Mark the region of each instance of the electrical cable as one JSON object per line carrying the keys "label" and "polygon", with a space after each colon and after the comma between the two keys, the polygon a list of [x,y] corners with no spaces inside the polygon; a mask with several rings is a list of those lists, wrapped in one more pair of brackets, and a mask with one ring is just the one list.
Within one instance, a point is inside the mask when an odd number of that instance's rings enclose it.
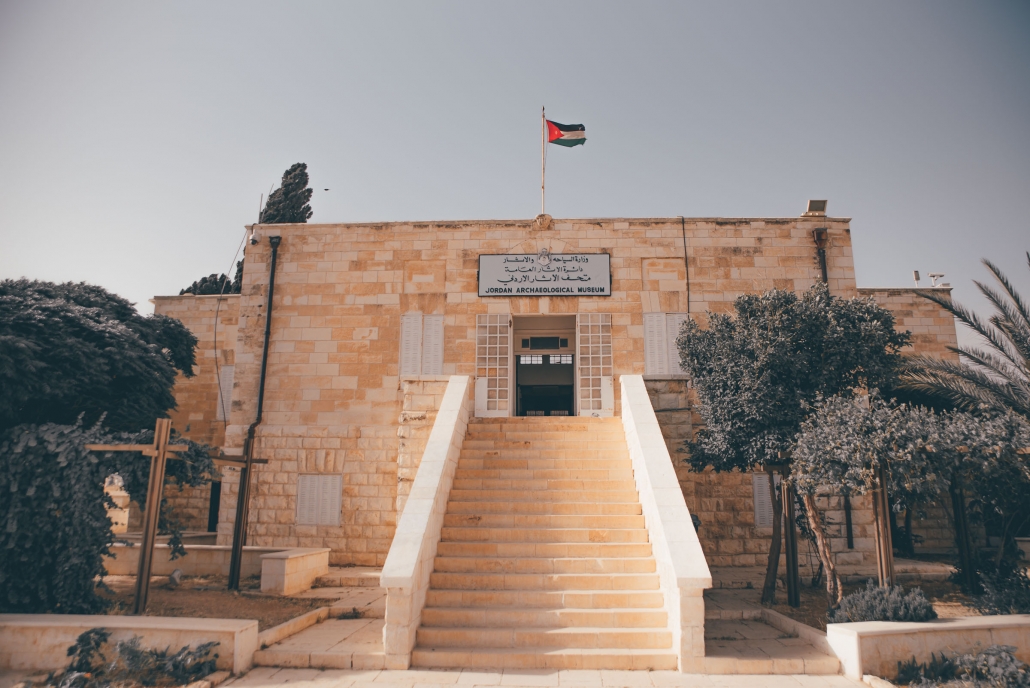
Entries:
{"label": "electrical cable", "polygon": [[[221,291],[218,296],[214,318],[213,339],[213,349],[215,365],[216,378],[219,394],[218,402],[221,407],[223,418],[223,431],[227,429],[227,425],[228,415],[225,411],[224,402],[225,398],[222,387],[222,382],[220,374],[220,367],[218,359],[217,336],[219,321],[218,317],[220,309],[220,305],[226,288],[230,282],[228,274],[233,272],[233,269],[236,265],[236,260],[246,241],[249,229],[245,229],[243,237],[235,253],[230,266],[229,273],[223,273],[227,276],[223,282]],[[242,286],[242,274],[241,276],[241,288]]]}

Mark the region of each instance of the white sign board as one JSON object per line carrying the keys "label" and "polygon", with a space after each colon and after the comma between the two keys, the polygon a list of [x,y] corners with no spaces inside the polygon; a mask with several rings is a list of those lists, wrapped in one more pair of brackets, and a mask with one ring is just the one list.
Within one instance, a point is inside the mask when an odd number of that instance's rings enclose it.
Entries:
{"label": "white sign board", "polygon": [[478,296],[611,296],[610,255],[605,253],[591,254],[550,254],[543,252],[536,254],[480,255]]}

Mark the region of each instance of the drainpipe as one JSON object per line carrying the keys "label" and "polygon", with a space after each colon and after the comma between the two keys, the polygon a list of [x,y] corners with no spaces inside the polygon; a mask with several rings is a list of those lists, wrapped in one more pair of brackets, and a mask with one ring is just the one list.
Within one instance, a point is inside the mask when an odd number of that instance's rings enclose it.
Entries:
{"label": "drainpipe", "polygon": [[822,283],[828,283],[828,276],[826,256],[826,248],[828,244],[828,232],[826,228],[818,228],[813,230],[813,238],[815,242],[821,273]]}
{"label": "drainpipe", "polygon": [[264,335],[257,402],[257,410],[255,419],[249,426],[244,446],[244,465],[241,471],[234,529],[228,589],[238,591],[241,574],[242,552],[246,538],[246,527],[249,514],[249,505],[251,476],[256,427],[261,423],[263,415],[263,401],[265,386],[272,314],[272,310],[278,249],[281,242],[281,236],[271,236],[269,240],[271,248],[271,255]]}
{"label": "drainpipe", "polygon": [[681,222],[681,228],[683,247],[683,251],[685,270],[686,304],[686,312],[689,317],[690,311],[690,288],[689,269],[686,238],[685,227],[685,220],[684,216],[680,216]]}

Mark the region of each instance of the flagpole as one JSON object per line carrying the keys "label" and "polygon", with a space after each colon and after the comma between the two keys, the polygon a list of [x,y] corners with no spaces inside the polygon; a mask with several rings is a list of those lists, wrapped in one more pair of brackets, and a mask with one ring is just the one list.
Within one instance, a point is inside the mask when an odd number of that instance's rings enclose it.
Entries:
{"label": "flagpole", "polygon": [[546,135],[546,127],[545,108],[542,106],[542,119],[541,142],[541,215],[545,213],[545,157]]}

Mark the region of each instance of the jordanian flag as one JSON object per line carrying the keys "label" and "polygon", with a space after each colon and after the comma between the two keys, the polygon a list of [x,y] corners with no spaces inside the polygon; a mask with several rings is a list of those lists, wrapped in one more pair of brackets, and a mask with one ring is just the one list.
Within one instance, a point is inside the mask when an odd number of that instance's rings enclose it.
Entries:
{"label": "jordanian flag", "polygon": [[585,131],[585,126],[581,124],[568,125],[562,124],[547,120],[548,142],[566,147],[570,147],[584,144],[586,140]]}

